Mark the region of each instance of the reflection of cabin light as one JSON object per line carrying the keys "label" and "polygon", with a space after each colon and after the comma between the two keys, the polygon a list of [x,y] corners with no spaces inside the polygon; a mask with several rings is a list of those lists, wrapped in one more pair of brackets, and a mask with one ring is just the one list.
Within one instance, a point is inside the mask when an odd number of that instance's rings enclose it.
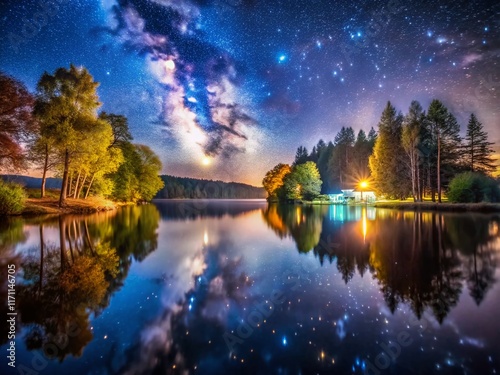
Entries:
{"label": "reflection of cabin light", "polygon": [[494,236],[498,235],[499,229],[497,222],[491,222],[489,226],[489,234],[490,236]]}
{"label": "reflection of cabin light", "polygon": [[363,234],[364,242],[366,242],[367,228],[367,223],[366,208],[363,208],[362,213],[362,224]]}
{"label": "reflection of cabin light", "polygon": [[207,245],[208,245],[209,240],[208,235],[208,233],[209,232],[205,231],[204,236],[204,244]]}

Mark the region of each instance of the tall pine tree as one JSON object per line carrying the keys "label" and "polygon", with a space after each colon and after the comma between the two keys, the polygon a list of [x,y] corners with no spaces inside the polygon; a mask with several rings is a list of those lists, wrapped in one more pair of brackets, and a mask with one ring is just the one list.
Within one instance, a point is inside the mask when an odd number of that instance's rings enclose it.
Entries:
{"label": "tall pine tree", "polygon": [[460,127],[455,118],[448,110],[443,103],[434,98],[429,107],[427,116],[430,133],[435,145],[436,175],[436,183],[439,204],[442,200],[442,193],[443,187],[446,187],[447,183],[455,173],[458,166],[459,154],[461,146]]}
{"label": "tall pine tree", "polygon": [[494,143],[488,142],[488,135],[486,131],[484,131],[482,123],[478,121],[475,115],[472,113],[468,122],[465,140],[465,162],[469,170],[474,171],[478,171],[490,174],[496,170],[497,166],[495,165],[495,161],[492,156],[494,151],[491,147]]}

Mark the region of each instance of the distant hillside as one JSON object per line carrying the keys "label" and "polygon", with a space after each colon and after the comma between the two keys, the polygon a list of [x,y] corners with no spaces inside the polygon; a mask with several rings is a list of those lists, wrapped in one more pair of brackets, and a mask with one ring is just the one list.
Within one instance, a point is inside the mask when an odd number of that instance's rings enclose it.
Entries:
{"label": "distant hillside", "polygon": [[[5,181],[14,182],[24,186],[27,188],[40,188],[42,179],[40,178],[32,177],[17,175],[0,175],[0,178]],[[46,183],[46,189],[60,189],[62,184],[62,180],[57,178],[47,178]]]}
{"label": "distant hillside", "polygon": [[210,199],[259,199],[266,198],[265,190],[262,188],[240,183],[233,182],[229,183],[218,181],[178,177],[163,175],[161,177],[165,184],[165,187],[157,193],[156,198],[165,199],[174,199],[178,198],[195,199],[205,198]]}

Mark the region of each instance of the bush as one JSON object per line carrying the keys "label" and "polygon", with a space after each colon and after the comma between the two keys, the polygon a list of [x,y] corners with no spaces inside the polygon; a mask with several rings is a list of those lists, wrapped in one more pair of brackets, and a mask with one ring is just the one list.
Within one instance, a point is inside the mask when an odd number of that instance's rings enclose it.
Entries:
{"label": "bush", "polygon": [[5,182],[0,179],[0,215],[6,215],[17,214],[21,213],[24,208],[26,194],[23,187],[17,184]]}
{"label": "bush", "polygon": [[470,203],[489,202],[493,203],[500,202],[500,188],[497,180],[480,173],[465,172],[456,176],[450,183],[447,195],[450,202],[457,203]]}

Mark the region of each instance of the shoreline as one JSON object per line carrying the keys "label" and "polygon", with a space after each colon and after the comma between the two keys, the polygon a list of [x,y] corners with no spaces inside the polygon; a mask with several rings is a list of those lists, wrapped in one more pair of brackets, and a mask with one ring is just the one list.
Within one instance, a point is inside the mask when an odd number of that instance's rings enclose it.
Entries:
{"label": "shoreline", "polygon": [[490,213],[500,212],[500,204],[496,203],[453,203],[445,202],[441,203],[433,202],[375,202],[372,206],[376,208],[415,211],[430,211],[453,212],[463,212]]}
{"label": "shoreline", "polygon": [[83,199],[79,199],[67,198],[64,206],[60,208],[59,205],[59,199],[48,197],[44,198],[28,198],[26,201],[25,206],[21,213],[8,216],[30,216],[53,215],[78,214],[90,214],[100,212],[112,211],[121,206],[128,205],[128,203],[121,203],[115,202],[101,198],[92,197],[85,200]]}

